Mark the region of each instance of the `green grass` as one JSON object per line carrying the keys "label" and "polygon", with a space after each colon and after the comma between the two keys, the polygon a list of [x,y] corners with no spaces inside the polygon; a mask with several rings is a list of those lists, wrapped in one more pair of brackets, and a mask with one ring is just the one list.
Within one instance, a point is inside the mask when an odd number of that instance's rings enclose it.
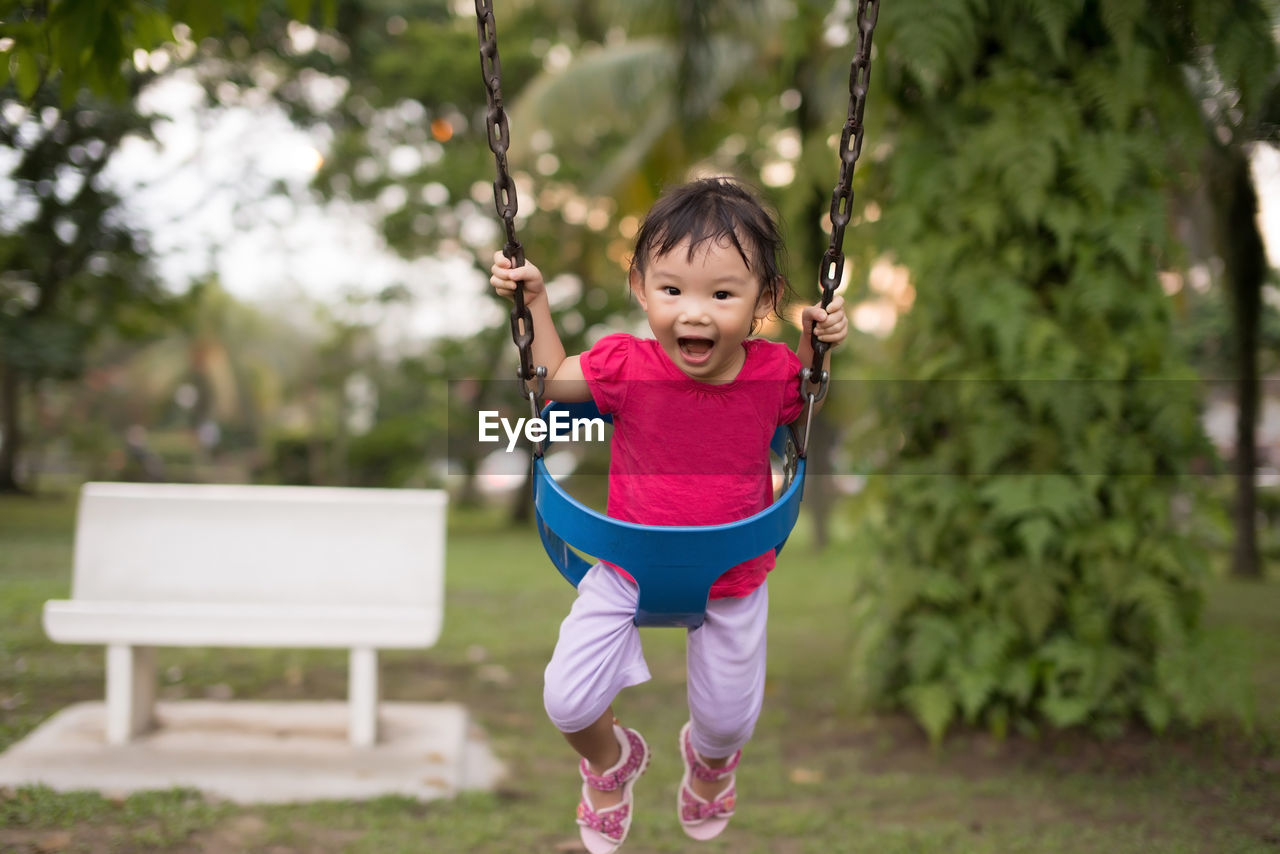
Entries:
{"label": "green grass", "polygon": [[[858,558],[837,546],[815,555],[799,532],[771,583],[770,672],[765,710],[739,773],[740,812],[722,839],[696,847],[681,834],[672,815],[679,764],[673,742],[684,713],[682,633],[671,630],[644,630],[653,681],[624,692],[616,708],[627,723],[643,730],[657,751],[649,773],[637,788],[638,815],[626,852],[875,852],[881,854],[1056,852],[1280,852],[1280,584],[1213,583],[1205,619],[1213,672],[1221,675],[1222,696],[1208,699],[1215,720],[1201,731],[1156,739],[1138,732],[1105,742],[1070,733],[998,742],[981,733],[956,733],[936,752],[905,719],[859,716],[849,709],[845,625],[851,586],[843,568]],[[573,850],[577,781],[573,756],[541,712],[541,675],[573,592],[548,565],[531,530],[509,530],[495,517],[455,514],[450,527],[446,624],[439,646],[425,652],[384,654],[384,694],[388,699],[464,701],[513,773],[498,791],[425,804],[398,798],[271,807],[238,807],[177,789],[116,799],[36,788],[0,792],[0,852],[134,852],[511,852]],[[102,649],[53,645],[38,624],[41,604],[69,593],[73,503],[67,499],[0,499],[0,749],[17,740],[67,703],[102,697]],[[342,652],[161,649],[162,696],[174,698],[222,694],[258,698],[343,697],[346,659]]]}

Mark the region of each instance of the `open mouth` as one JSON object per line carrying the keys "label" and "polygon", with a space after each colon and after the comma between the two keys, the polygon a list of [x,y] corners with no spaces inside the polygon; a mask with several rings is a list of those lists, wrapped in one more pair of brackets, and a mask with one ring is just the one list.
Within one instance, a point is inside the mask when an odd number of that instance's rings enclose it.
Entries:
{"label": "open mouth", "polygon": [[715,343],[709,339],[697,337],[680,337],[677,341],[680,352],[685,359],[692,363],[699,363],[708,360]]}

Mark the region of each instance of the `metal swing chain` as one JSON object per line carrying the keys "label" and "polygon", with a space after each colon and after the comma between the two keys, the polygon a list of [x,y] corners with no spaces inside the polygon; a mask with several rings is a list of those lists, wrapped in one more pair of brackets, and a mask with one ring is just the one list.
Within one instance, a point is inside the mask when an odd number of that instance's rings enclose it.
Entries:
{"label": "metal swing chain", "polygon": [[[859,0],[856,19],[858,38],[855,55],[850,67],[849,86],[850,96],[848,114],[840,139],[840,166],[838,180],[831,199],[830,216],[832,227],[829,244],[821,262],[819,281],[822,290],[821,307],[827,309],[841,281],[845,260],[843,245],[845,230],[851,219],[853,199],[852,179],[863,142],[863,117],[866,95],[869,88],[872,39],[879,9],[879,0]],[[800,456],[804,456],[812,418],[814,405],[825,397],[829,386],[829,374],[822,366],[830,345],[818,339],[816,332],[811,332],[813,359],[811,366],[801,370],[801,393],[808,403],[805,430],[799,449]]]}
{"label": "metal swing chain", "polygon": [[[496,179],[493,184],[495,207],[504,225],[506,241],[502,251],[515,268],[522,266],[525,260],[523,248],[516,236],[514,222],[518,209],[516,186],[508,170],[507,153],[510,139],[508,123],[501,92],[501,70],[492,0],[475,0],[481,67],[487,102],[486,122],[489,146],[495,157]],[[525,302],[522,282],[516,282],[510,320],[512,338],[519,352],[520,362],[518,373],[523,396],[530,401],[532,417],[537,417],[540,411],[539,400],[543,396],[546,366],[534,366],[532,353],[533,331],[532,316]],[[535,454],[541,455],[541,443],[536,443]]]}

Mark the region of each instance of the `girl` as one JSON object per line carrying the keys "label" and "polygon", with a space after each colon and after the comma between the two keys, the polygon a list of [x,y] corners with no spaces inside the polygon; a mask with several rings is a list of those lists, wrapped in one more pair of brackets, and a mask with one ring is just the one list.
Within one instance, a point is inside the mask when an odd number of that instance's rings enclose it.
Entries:
{"label": "girl", "polygon": [[[787,286],[777,263],[781,242],[776,223],[752,194],[727,179],[705,179],[681,186],[659,198],[639,231],[629,274],[629,287],[646,315],[653,339],[611,334],[581,355],[566,356],[548,307],[543,274],[531,263],[514,269],[501,253],[495,254],[490,284],[507,299],[521,281],[532,317],[534,363],[547,367],[546,396],[564,402],[593,400],[613,421],[607,515],[651,525],[707,525],[736,521],[762,510],[772,500],[768,445],[775,428],[798,418],[803,408],[798,379],[802,364],[812,362],[811,331],[833,346],[848,334],[842,298],[835,295],[828,308],[805,307],[799,355],[782,344],[749,338],[758,323],[777,310]],[[648,765],[650,750],[639,733],[616,723],[611,703],[622,689],[650,679],[633,619],[638,591],[624,567],[598,563],[583,578],[545,674],[544,700],[547,714],[581,758],[582,793],[577,818],[583,843],[591,854],[607,854],[620,847],[631,825],[634,783]],[[676,809],[683,829],[692,839],[709,840],[723,831],[735,809],[734,771],[760,713],[765,679],[767,599],[766,575],[775,565],[772,551],[727,570],[712,586],[705,622],[687,635],[689,721],[678,736],[685,768]]]}

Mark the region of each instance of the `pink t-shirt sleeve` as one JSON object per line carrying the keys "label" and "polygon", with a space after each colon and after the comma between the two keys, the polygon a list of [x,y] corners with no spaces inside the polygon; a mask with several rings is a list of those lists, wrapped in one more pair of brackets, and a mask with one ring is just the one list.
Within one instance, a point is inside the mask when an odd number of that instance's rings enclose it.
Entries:
{"label": "pink t-shirt sleeve", "polygon": [[579,358],[584,377],[587,381],[595,403],[602,414],[616,413],[624,405],[627,387],[626,378],[626,368],[634,338],[626,333],[617,333],[605,336]]}

